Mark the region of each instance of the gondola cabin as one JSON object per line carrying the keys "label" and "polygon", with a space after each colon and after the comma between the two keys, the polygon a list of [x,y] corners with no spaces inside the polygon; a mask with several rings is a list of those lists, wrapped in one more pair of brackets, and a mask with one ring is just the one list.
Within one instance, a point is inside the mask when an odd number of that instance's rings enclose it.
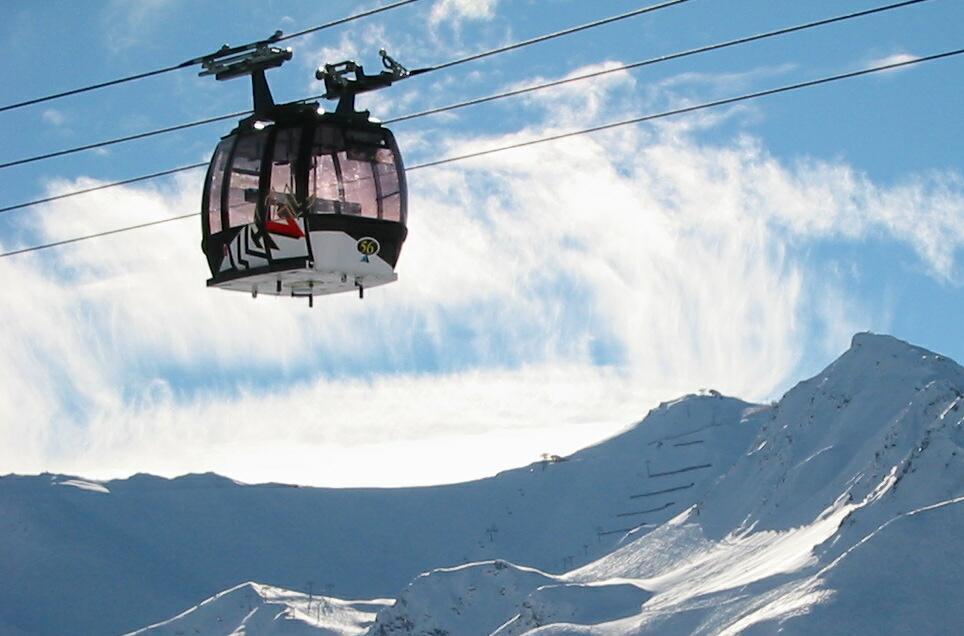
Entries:
{"label": "gondola cabin", "polygon": [[204,248],[212,274],[207,286],[250,292],[305,296],[320,295],[379,285],[397,280],[394,270],[406,232],[406,194],[404,168],[392,132],[369,122],[346,123],[335,115],[316,115],[313,107],[305,117],[261,127],[255,121],[223,138],[213,155],[206,180],[202,201]]}
{"label": "gondola cabin", "polygon": [[223,61],[208,72],[222,79],[248,73],[252,76],[256,110],[218,143],[207,172],[202,199],[202,247],[212,273],[207,286],[252,293],[307,297],[310,304],[315,296],[374,287],[396,280],[395,268],[406,233],[407,197],[404,166],[395,139],[390,130],[371,120],[366,112],[354,112],[354,93],[372,89],[357,80],[344,79],[346,69],[365,79],[379,79],[382,86],[397,78],[397,72],[365,76],[360,66],[349,63],[327,67],[318,75],[341,101],[336,112],[324,112],[315,104],[273,104],[262,69],[276,65],[267,54],[283,55],[282,50],[263,47],[240,58],[248,64],[240,68]]}

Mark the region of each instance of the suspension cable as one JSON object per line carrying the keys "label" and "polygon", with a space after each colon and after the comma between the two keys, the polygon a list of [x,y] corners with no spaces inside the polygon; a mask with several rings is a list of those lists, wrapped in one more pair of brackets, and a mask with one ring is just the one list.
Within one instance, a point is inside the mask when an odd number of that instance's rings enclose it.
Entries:
{"label": "suspension cable", "polygon": [[69,192],[62,194],[11,206],[0,208],[0,213],[40,204],[59,200],[88,193],[111,188],[154,179],[207,166],[208,164],[205,162],[183,166],[136,177],[79,190]]}
{"label": "suspension cable", "polygon": [[61,246],[86,240],[107,236],[124,232],[158,225],[170,222],[200,216],[197,212],[182,215],[115,229],[53,242],[0,254],[0,258],[50,248]]}
{"label": "suspension cable", "polygon": [[682,51],[654,57],[639,61],[553,81],[528,86],[478,98],[408,114],[385,120],[386,124],[397,123],[430,115],[438,114],[467,107],[598,77],[609,74],[643,67],[762,40],[892,10],[928,1],[930,0],[905,0],[900,2],[787,27]]}
{"label": "suspension cable", "polygon": [[417,0],[401,0],[386,5],[365,11],[346,17],[290,34],[281,37],[278,41],[282,41],[301,37],[305,35],[351,22],[363,18],[404,6],[419,1]]}
{"label": "suspension cable", "polygon": [[[193,58],[184,62],[145,72],[135,74],[78,88],[0,106],[0,112],[7,111],[112,86],[163,74],[177,70],[194,66],[199,63],[200,58]],[[416,2],[417,0],[402,0],[393,3],[342,18],[281,37],[277,41],[292,39],[311,33],[343,24]]]}
{"label": "suspension cable", "polygon": [[253,111],[239,111],[239,112],[218,116],[159,129],[111,139],[35,156],[29,157],[0,164],[0,169],[16,166],[80,152],[109,146],[177,131],[245,116]]}
{"label": "suspension cable", "polygon": [[[660,4],[647,6],[622,14],[580,25],[457,59],[420,70],[419,75],[510,51],[607,24],[682,3],[691,0],[672,0]],[[21,165],[84,151],[186,129],[247,115],[253,112],[249,110],[214,117],[122,137],[116,138],[2,163],[0,169]],[[308,102],[324,98],[326,95],[317,95],[296,101]],[[397,3],[393,5],[387,5],[381,9],[393,8],[405,3]],[[300,32],[280,39],[295,37],[304,33]],[[330,23],[314,29],[325,28],[336,23]],[[912,0],[917,3],[926,0]]]}
{"label": "suspension cable", "polygon": [[[589,79],[617,72],[634,69],[775,37],[922,3],[930,0],[906,0],[899,2],[783,28],[709,45],[654,57],[644,60],[567,78],[529,86],[408,114],[385,120],[384,124],[392,124],[481,104]],[[253,111],[247,110],[112,139],[12,161],[0,164],[1,169],[154,136],[249,115]],[[308,102],[324,98],[324,95],[316,95],[297,101]]]}
{"label": "suspension cable", "polygon": [[[598,132],[620,127],[721,106],[816,86],[941,59],[948,58],[964,54],[964,47],[940,53],[820,78],[699,104],[646,115],[578,130],[430,161],[405,168],[407,172],[418,170],[525,147]],[[0,253],[0,258],[41,250],[65,244],[198,216],[199,212],[107,231]],[[60,199],[79,194],[126,184],[136,180],[127,180],[123,182],[108,183],[95,188],[59,195],[48,200]],[[164,172],[168,174],[196,169],[208,164],[195,164]],[[142,180],[161,175],[157,174],[135,179]]]}
{"label": "suspension cable", "polygon": [[425,69],[425,72],[437,71],[503,53],[568,35],[618,21],[667,8],[690,1],[691,0],[669,0],[664,2],[644,7],[618,15],[598,20],[574,27],[569,28],[487,51],[470,55]]}
{"label": "suspension cable", "polygon": [[932,55],[816,79],[712,101],[619,121],[517,143],[445,158],[409,167],[406,172],[450,163],[501,152],[607,130],[614,128],[731,104],[829,83],[943,58],[964,54],[964,48]]}

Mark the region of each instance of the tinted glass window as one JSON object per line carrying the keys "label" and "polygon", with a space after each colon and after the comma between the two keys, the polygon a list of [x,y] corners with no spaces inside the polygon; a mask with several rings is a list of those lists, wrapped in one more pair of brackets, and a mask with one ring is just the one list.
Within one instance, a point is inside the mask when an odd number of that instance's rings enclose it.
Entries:
{"label": "tinted glass window", "polygon": [[340,130],[336,125],[322,124],[316,130],[312,147],[312,163],[309,169],[309,195],[315,198],[311,211],[321,214],[342,214],[404,222],[404,207],[400,185],[399,164],[384,131],[378,130]]}
{"label": "tinted glass window", "polygon": [[372,164],[364,154],[342,151],[337,156],[344,188],[346,205],[342,213],[374,218],[378,218],[375,181],[373,175]]}
{"label": "tinted glass window", "polygon": [[395,155],[390,149],[379,149],[375,155],[373,166],[377,183],[377,192],[380,204],[380,218],[391,221],[402,222],[401,197],[398,168],[395,162]]}
{"label": "tinted glass window", "polygon": [[229,227],[239,227],[254,222],[256,208],[258,201],[258,192],[261,162],[265,140],[267,136],[264,132],[244,136],[239,139],[231,162],[228,196],[228,213]]}
{"label": "tinted glass window", "polygon": [[286,218],[288,214],[298,214],[296,196],[296,178],[297,170],[296,165],[300,143],[301,129],[286,129],[278,132],[272,153],[270,191],[267,203],[270,218],[277,219]]}
{"label": "tinted glass window", "polygon": [[222,231],[221,216],[221,198],[225,164],[232,145],[235,140],[234,136],[221,141],[214,154],[209,172],[209,180],[207,184],[208,202],[208,208],[206,212],[208,216],[210,233],[216,233]]}
{"label": "tinted glass window", "polygon": [[308,193],[312,201],[312,212],[318,214],[341,214],[346,207],[344,187],[340,177],[340,165],[337,161],[337,153],[344,148],[344,137],[342,132],[337,126],[321,124],[315,130],[312,146],[309,174]]}
{"label": "tinted glass window", "polygon": [[312,157],[312,167],[309,176],[309,196],[313,198],[312,212],[320,214],[332,214],[341,213],[342,204],[344,200],[344,196],[335,172],[334,154],[325,154]]}

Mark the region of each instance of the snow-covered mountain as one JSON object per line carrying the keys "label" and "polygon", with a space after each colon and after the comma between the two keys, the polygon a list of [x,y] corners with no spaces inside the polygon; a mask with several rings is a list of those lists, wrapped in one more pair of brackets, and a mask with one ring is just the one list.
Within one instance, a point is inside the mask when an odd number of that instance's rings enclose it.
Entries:
{"label": "snow-covered mountain", "polygon": [[[859,334],[849,351],[821,374],[796,386],[776,405],[755,415],[765,419],[741,457],[716,481],[698,504],[636,539],[631,532],[622,546],[593,562],[526,590],[514,590],[518,605],[494,634],[771,634],[964,634],[964,605],[953,600],[964,581],[964,369],[945,358],[888,337]],[[487,627],[473,631],[440,602],[430,611],[398,618],[399,606],[381,613],[372,630],[376,634],[488,634]],[[474,597],[493,597],[500,585],[491,575],[473,583]],[[416,580],[408,591],[407,605],[421,607],[416,591],[432,587]],[[628,587],[640,596],[633,601]]]}
{"label": "snow-covered mountain", "polygon": [[127,636],[183,636],[189,634],[200,634],[206,636],[226,636],[247,634],[269,636],[360,636],[368,630],[378,611],[393,604],[393,600],[350,601],[290,591],[279,588],[248,582],[220,593],[170,619],[133,632]]}
{"label": "snow-covered mountain", "polygon": [[[171,480],[144,475],[102,483],[55,475],[0,478],[0,534],[9,548],[0,552],[0,570],[15,575],[0,578],[0,620],[27,633],[120,633],[164,620],[214,594],[248,581],[306,592],[311,581],[315,591],[341,598],[393,598],[416,576],[431,569],[500,558],[554,572],[565,572],[612,550],[627,529],[661,523],[700,499],[711,482],[736,460],[756,431],[754,422],[740,420],[748,404],[716,396],[688,398],[662,407],[626,433],[560,461],[544,461],[479,481],[438,487],[398,489],[318,489],[271,484],[248,486],[214,475],[191,475]],[[38,604],[56,580],[60,596],[56,613]]]}
{"label": "snow-covered mountain", "polygon": [[[0,477],[0,634],[117,634],[154,624],[143,633],[260,634],[594,634],[797,633],[957,633],[964,624],[964,610],[948,600],[964,583],[964,370],[952,361],[889,337],[859,333],[846,353],[819,375],[796,386],[773,406],[754,405],[710,392],[663,404],[623,434],[566,458],[549,459],[484,480],[433,488],[343,490],[240,484],[209,474],[168,480],[145,475],[104,483],[57,475]],[[337,598],[398,599],[391,601],[341,601]],[[309,603],[308,589],[326,594]]]}

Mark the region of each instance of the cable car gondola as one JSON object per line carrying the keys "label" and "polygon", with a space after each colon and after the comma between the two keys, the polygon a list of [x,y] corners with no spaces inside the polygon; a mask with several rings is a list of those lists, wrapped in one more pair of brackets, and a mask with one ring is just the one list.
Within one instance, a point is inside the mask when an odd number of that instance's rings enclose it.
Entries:
{"label": "cable car gondola", "polygon": [[247,75],[251,76],[255,111],[219,142],[209,165],[202,196],[202,246],[212,274],[206,285],[223,289],[308,298],[311,306],[314,296],[356,290],[362,298],[364,289],[396,281],[395,267],[407,232],[407,197],[404,164],[392,132],[369,117],[368,111],[355,111],[354,95],[386,86],[411,74],[383,51],[379,52],[387,70],[370,76],[354,61],[326,65],[315,74],[326,84],[326,98],[339,100],[335,112],[326,112],[315,103],[274,104],[264,72],[291,59],[291,50],[270,46],[282,36],[280,31],[267,40],[234,48],[226,47],[202,59],[203,75],[214,75],[218,81]]}

